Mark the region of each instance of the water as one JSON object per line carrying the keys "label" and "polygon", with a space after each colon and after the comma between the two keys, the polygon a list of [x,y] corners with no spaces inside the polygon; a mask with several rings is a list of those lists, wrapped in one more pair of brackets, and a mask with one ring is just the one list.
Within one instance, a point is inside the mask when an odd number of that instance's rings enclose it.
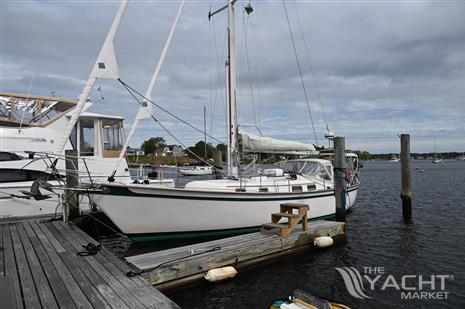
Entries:
{"label": "water", "polygon": [[[413,223],[406,224],[402,221],[400,195],[400,163],[382,162],[366,162],[363,171],[363,181],[356,204],[347,218],[347,241],[340,245],[310,254],[304,253],[279,259],[242,270],[235,279],[221,283],[210,284],[203,281],[190,286],[167,292],[167,295],[183,308],[266,308],[275,299],[286,297],[296,289],[302,289],[312,294],[331,300],[347,304],[355,308],[465,308],[465,222],[464,209],[465,161],[449,161],[439,164],[433,164],[428,161],[413,161],[412,173],[413,191]],[[399,291],[392,287],[381,290],[381,285],[376,284],[373,292],[365,280],[365,293],[372,298],[363,300],[352,297],[348,292],[341,277],[334,267],[355,266],[363,275],[363,267],[384,267],[384,280],[390,273],[401,285],[401,277],[408,274],[417,275],[422,274],[428,281],[431,275],[453,275],[454,279],[445,279],[445,291],[449,292],[447,300],[402,300]],[[418,285],[413,278],[407,284]],[[420,173],[415,167],[423,168],[425,173]],[[146,248],[156,245],[145,244]],[[425,285],[427,291],[431,286]]]}

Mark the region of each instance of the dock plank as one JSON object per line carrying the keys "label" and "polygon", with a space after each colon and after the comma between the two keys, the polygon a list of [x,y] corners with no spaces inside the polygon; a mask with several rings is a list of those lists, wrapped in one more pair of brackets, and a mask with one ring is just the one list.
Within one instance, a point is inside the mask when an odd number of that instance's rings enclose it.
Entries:
{"label": "dock plank", "polygon": [[[47,237],[38,224],[31,221],[30,226],[38,239],[47,252],[51,260],[54,261],[54,266],[56,270],[65,284],[65,286],[74,302],[79,308],[87,308],[91,307],[100,308],[110,308],[98,291],[80,269],[78,264],[67,260],[59,256],[64,252],[58,253],[53,246],[51,240],[55,239],[52,234]],[[65,265],[67,261],[69,265]]]}
{"label": "dock plank", "polygon": [[43,243],[35,232],[30,223],[23,223],[23,226],[35,250],[49,282],[53,283],[51,287],[60,308],[83,308],[87,309],[92,308],[92,306],[80,289],[54,249],[51,245],[47,245],[46,241]]}
{"label": "dock plank", "polygon": [[[117,293],[110,288],[106,283],[90,266],[85,259],[80,258],[78,259],[73,259],[77,252],[58,231],[54,231],[54,227],[47,223],[47,224],[38,225],[42,231],[47,237],[47,238],[54,239],[60,242],[60,245],[63,244],[63,248],[66,248],[66,252],[58,253],[67,266],[71,269],[73,269],[72,265],[76,265],[78,272],[82,272],[85,276],[92,284],[99,293],[105,300],[108,305],[103,307],[129,309],[125,302],[119,297]],[[72,275],[76,276],[76,272],[74,270]],[[81,280],[85,283],[85,278]],[[92,295],[86,293],[87,296]],[[97,295],[97,299],[99,299]]]}
{"label": "dock plank", "polygon": [[5,276],[10,277],[12,280],[15,294],[16,304],[17,308],[24,308],[23,298],[22,297],[20,281],[17,266],[16,268],[16,263],[13,246],[9,229],[9,225],[2,225],[3,229],[2,233],[3,237],[4,256]]}
{"label": "dock plank", "polygon": [[36,308],[41,305],[40,301],[33,279],[27,260],[23,246],[20,239],[15,225],[10,225],[9,228],[15,256],[21,285],[21,288],[23,292],[24,302],[26,308]]}
{"label": "dock plank", "polygon": [[[51,308],[51,309],[59,307],[55,299],[54,295],[43,270],[42,266],[36,253],[31,243],[29,238],[26,233],[22,224],[17,224],[15,227],[18,233],[22,243],[29,266],[35,285],[42,307]],[[66,308],[75,308],[74,306],[68,307]]]}
{"label": "dock plank", "polygon": [[[161,294],[158,290],[154,288],[145,280],[141,277],[130,277],[126,276],[127,271],[132,269],[127,265],[123,268],[126,272],[122,272],[115,264],[113,259],[106,258],[111,256],[116,257],[109,252],[106,248],[102,248],[99,254],[94,256],[113,276],[129,289],[129,291],[141,301],[145,305],[151,308],[162,308],[167,306],[171,306],[174,308],[178,308],[176,304]],[[86,239],[86,241],[95,241],[76,226],[72,225],[66,230],[72,235],[73,233],[75,237]],[[57,223],[57,225],[63,225],[63,223]],[[120,262],[124,264],[121,260],[117,260]]]}
{"label": "dock plank", "polygon": [[[130,308],[144,308],[145,306],[133,295],[115,278],[106,270],[104,266],[97,261],[94,256],[84,256],[79,258],[76,260],[82,259],[86,261],[89,265],[103,280],[123,301]],[[56,222],[54,222],[46,225],[51,231],[52,227],[57,232],[56,236],[58,236],[58,233],[64,237],[65,241],[69,241],[70,245],[74,247],[76,253],[83,250],[82,246],[85,243],[82,243],[82,239],[77,239],[74,235],[70,235],[66,229]]]}
{"label": "dock plank", "polygon": [[0,276],[4,276],[5,275],[4,266],[4,255],[3,238],[3,225],[0,225]]}

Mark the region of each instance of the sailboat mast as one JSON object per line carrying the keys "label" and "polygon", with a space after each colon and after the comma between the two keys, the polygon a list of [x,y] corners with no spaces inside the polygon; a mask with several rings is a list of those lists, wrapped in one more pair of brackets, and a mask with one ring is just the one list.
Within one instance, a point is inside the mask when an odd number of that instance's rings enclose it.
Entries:
{"label": "sailboat mast", "polygon": [[234,4],[237,0],[228,0],[228,27],[227,31],[228,35],[228,58],[226,63],[227,69],[227,96],[228,100],[227,113],[227,123],[228,161],[228,176],[232,178],[238,178],[238,144],[237,135],[238,131],[237,126],[236,95],[236,83],[237,79],[236,74],[236,57],[235,34],[235,19]]}
{"label": "sailboat mast", "polygon": [[204,115],[204,158],[206,161],[207,157],[207,146],[206,129],[206,108],[205,105],[203,109]]}

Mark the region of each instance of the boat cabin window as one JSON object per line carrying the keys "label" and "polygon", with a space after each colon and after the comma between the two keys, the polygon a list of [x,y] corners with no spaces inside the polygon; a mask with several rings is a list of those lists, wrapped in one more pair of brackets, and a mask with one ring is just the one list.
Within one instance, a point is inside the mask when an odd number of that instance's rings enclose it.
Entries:
{"label": "boat cabin window", "polygon": [[312,176],[317,176],[323,179],[331,181],[333,177],[331,164],[325,165],[320,162],[308,160],[297,160],[295,161],[288,161],[283,164],[283,170],[290,172],[299,173]]}
{"label": "boat cabin window", "polygon": [[3,161],[10,161],[21,160],[22,158],[18,155],[14,153],[4,152],[0,152],[0,162]]}
{"label": "boat cabin window", "polygon": [[37,97],[29,98],[4,94],[0,94],[0,120],[2,125],[17,126],[42,126],[50,122],[59,118],[75,106],[75,102],[70,101],[65,102],[57,99],[46,97]]}
{"label": "boat cabin window", "polygon": [[85,119],[80,119],[80,155],[83,156],[94,156],[95,144],[95,138],[94,119],[87,119],[83,118]]}
{"label": "boat cabin window", "polygon": [[121,119],[101,119],[102,129],[103,151],[103,157],[115,157],[119,156],[124,144],[124,134],[123,123]]}
{"label": "boat cabin window", "polygon": [[292,192],[303,192],[302,186],[292,186]]}
{"label": "boat cabin window", "polygon": [[44,172],[32,170],[14,169],[2,169],[0,175],[0,183],[14,182],[33,181],[34,181],[40,178],[45,178],[49,180],[55,179],[55,178],[48,174]]}

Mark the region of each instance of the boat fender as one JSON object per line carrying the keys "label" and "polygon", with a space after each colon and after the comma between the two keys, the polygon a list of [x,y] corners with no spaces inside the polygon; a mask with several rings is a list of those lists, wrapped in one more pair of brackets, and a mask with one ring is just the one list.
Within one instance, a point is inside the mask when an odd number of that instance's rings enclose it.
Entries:
{"label": "boat fender", "polygon": [[314,245],[320,248],[324,248],[332,246],[334,242],[332,237],[328,236],[323,236],[315,238],[314,243]]}
{"label": "boat fender", "polygon": [[237,273],[236,269],[234,267],[230,266],[225,266],[227,267],[223,267],[209,270],[204,276],[207,281],[212,282],[217,282],[225,279],[234,277]]}

